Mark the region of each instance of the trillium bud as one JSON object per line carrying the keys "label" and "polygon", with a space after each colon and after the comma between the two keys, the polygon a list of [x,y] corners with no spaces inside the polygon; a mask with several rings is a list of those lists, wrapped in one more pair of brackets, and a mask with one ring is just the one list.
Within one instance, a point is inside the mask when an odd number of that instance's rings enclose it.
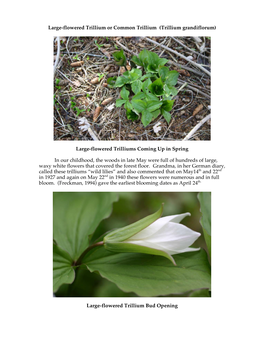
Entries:
{"label": "trillium bud", "polygon": [[200,233],[194,231],[179,223],[183,218],[190,215],[190,213],[186,213],[178,215],[168,216],[161,218],[160,217],[162,213],[162,206],[161,209],[155,213],[133,224],[114,231],[105,236],[104,241],[105,248],[114,252],[131,252],[144,253],[163,256],[172,261],[175,266],[176,264],[171,255],[193,251],[197,251],[200,250],[188,247],[193,244],[196,239],[200,236]]}

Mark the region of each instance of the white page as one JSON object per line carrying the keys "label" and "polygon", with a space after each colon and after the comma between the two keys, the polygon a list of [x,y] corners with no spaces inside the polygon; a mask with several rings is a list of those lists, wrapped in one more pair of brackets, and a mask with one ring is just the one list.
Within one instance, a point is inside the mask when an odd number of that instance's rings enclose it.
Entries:
{"label": "white page", "polygon": [[[263,120],[261,112],[261,91],[262,67],[255,63],[261,59],[263,48],[261,44],[260,8],[249,9],[242,5],[202,3],[167,4],[125,3],[97,4],[64,2],[48,8],[30,3],[26,6],[18,5],[13,9],[9,7],[2,44],[2,83],[5,96],[2,100],[4,122],[2,134],[2,159],[1,168],[3,191],[2,261],[3,266],[1,286],[4,299],[4,320],[2,332],[12,340],[25,334],[29,340],[62,338],[66,340],[94,337],[116,339],[152,338],[156,340],[176,335],[188,339],[206,340],[231,336],[242,338],[246,335],[259,339],[259,302],[261,277],[261,261],[262,221],[258,218],[261,207],[261,192],[263,187],[260,176],[262,168],[261,131]],[[207,181],[200,185],[177,188],[139,186],[135,188],[114,186],[83,188],[82,191],[161,191],[212,192],[212,227],[213,231],[212,272],[212,298],[177,298],[178,309],[87,309],[88,298],[52,298],[52,192],[57,191],[80,191],[79,186],[39,186],[39,164],[51,164],[55,158],[85,157],[77,151],[75,147],[83,147],[83,143],[53,141],[53,71],[52,66],[53,38],[57,33],[48,29],[48,25],[61,26],[103,25],[108,26],[164,25],[191,26],[217,26],[209,32],[212,40],[212,108],[211,141],[200,142],[190,141],[176,143],[180,147],[189,148],[188,158],[216,158],[226,167],[219,181]],[[108,35],[166,36],[166,31],[138,30],[134,32],[123,30],[110,31]],[[171,32],[167,35],[184,36],[207,36],[204,30],[184,31]],[[88,302],[101,303],[133,302],[117,298],[91,298]],[[169,302],[165,298],[139,298],[138,302],[148,303]],[[77,34],[75,30],[64,30],[58,33],[68,37]],[[84,35],[99,35],[97,31],[84,30]],[[109,141],[100,141],[100,147],[109,147]],[[109,153],[100,152],[100,158],[109,157]],[[146,145],[159,147],[160,143],[152,142]],[[128,156],[125,152],[119,152],[118,157]],[[137,147],[141,147],[141,142],[131,142]],[[131,146],[130,142],[123,142],[122,146]],[[111,146],[121,146],[118,140]],[[136,152],[128,155],[134,157],[139,156]],[[164,143],[164,147],[173,145]],[[171,152],[167,157],[173,157]]]}

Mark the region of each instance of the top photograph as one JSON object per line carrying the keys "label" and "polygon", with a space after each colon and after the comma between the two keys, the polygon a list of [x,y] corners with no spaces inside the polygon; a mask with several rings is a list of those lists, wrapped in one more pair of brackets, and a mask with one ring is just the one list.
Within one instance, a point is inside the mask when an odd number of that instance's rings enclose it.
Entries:
{"label": "top photograph", "polygon": [[53,46],[54,94],[53,98],[54,116],[54,141],[60,141],[211,141],[211,37],[135,37],[131,36],[127,37],[88,37],[53,37]]}

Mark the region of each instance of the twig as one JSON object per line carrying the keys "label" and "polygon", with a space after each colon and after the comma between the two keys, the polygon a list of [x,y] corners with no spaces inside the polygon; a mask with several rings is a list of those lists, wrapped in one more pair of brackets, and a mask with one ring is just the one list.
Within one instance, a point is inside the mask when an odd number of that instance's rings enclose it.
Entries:
{"label": "twig", "polygon": [[59,37],[55,38],[57,39],[57,51],[56,60],[54,66],[54,76],[55,74],[56,68],[59,60],[60,50],[60,39]]}
{"label": "twig", "polygon": [[116,44],[117,44],[125,50],[133,55],[137,56],[138,55],[134,52],[130,50],[122,44],[120,42],[116,41],[115,40]]}
{"label": "twig", "polygon": [[[171,37],[171,38],[183,47],[193,53],[198,54],[196,55],[201,55],[201,53],[193,50],[189,48],[189,47],[185,45],[179,40],[174,37]],[[209,59],[209,57],[202,55],[204,58]]]}
{"label": "twig", "polygon": [[197,54],[199,53],[191,49],[187,46],[184,44],[179,40],[174,37],[171,38],[178,43],[180,45],[189,51],[193,53]]}
{"label": "twig", "polygon": [[[204,96],[208,98],[209,98],[211,97],[207,94],[201,91],[194,87],[189,85],[188,83],[186,86],[186,87],[192,90],[197,92],[198,93],[199,93]],[[179,80],[178,78],[178,82],[181,86],[181,84],[184,84],[184,82]]]}
{"label": "twig", "polygon": [[58,71],[59,73],[65,77],[68,81],[74,85],[75,85],[66,75],[59,70]]}
{"label": "twig", "polygon": [[182,91],[183,88],[189,84],[186,82],[185,83],[181,85],[181,86],[178,90],[178,94],[181,90]]}
{"label": "twig", "polygon": [[161,47],[175,54],[181,58],[184,59],[195,66],[199,68],[205,73],[210,76],[211,76],[211,73],[209,71],[199,64],[194,62],[178,52],[173,50],[170,48],[153,40],[146,37],[144,37],[144,39]]}
{"label": "twig", "polygon": [[183,140],[184,141],[186,141],[190,139],[194,134],[207,120],[211,118],[211,114],[208,115],[199,122],[188,134]]}
{"label": "twig", "polygon": [[[193,73],[199,76],[203,76],[204,74],[195,69],[191,68],[181,64],[174,62],[176,61],[170,61],[170,59],[167,63],[170,65],[174,65],[179,68],[182,69],[184,69]],[[170,56],[172,57],[171,53]]]}
{"label": "twig", "polygon": [[87,129],[88,131],[93,140],[98,141],[99,140],[93,131],[90,124],[88,122]]}

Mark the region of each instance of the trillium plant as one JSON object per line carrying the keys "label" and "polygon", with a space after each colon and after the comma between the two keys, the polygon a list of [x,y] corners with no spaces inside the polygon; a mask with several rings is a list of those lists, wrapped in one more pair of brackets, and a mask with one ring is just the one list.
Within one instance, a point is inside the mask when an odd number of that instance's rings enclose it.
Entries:
{"label": "trillium plant", "polygon": [[104,239],[103,244],[107,250],[115,252],[134,252],[150,254],[163,256],[167,258],[175,265],[177,264],[171,255],[187,252],[197,251],[200,249],[189,248],[201,234],[191,230],[185,226],[179,223],[182,219],[190,214],[188,213],[160,218],[156,220],[149,225],[149,222],[153,220],[162,213],[162,207],[158,212],[135,223],[107,234]]}
{"label": "trillium plant", "polygon": [[185,292],[196,293],[201,293],[196,296],[209,296],[211,282],[210,277],[211,228],[210,219],[210,193],[200,193],[199,198],[201,205],[202,218],[201,222],[208,251],[207,254],[203,249],[191,247],[193,243],[202,235],[184,225],[180,222],[191,213],[186,213],[162,217],[163,205],[156,212],[129,225],[121,228],[117,227],[94,240],[93,236],[99,223],[111,213],[113,202],[118,200],[116,193],[54,193],[54,231],[53,254],[53,287],[55,294],[62,284],[70,284],[74,282],[76,272],[80,267],[92,272],[96,272],[108,280],[114,283],[125,292],[133,292],[140,296],[151,296],[177,294]]}
{"label": "trillium plant", "polygon": [[[140,119],[145,127],[153,120],[161,114],[169,124],[171,117],[170,112],[172,109],[174,102],[173,97],[176,96],[178,91],[175,87],[177,83],[179,73],[174,70],[170,71],[168,67],[164,65],[169,61],[164,58],[160,58],[156,53],[146,50],[142,50],[138,56],[133,56],[130,61],[133,69],[124,72],[122,76],[109,78],[108,81],[108,86],[111,87],[121,88],[120,94],[120,98],[116,100],[116,107],[120,107],[123,105],[126,110],[126,114],[127,118],[133,121]],[[127,65],[127,59],[122,49],[112,55],[118,65]]]}

